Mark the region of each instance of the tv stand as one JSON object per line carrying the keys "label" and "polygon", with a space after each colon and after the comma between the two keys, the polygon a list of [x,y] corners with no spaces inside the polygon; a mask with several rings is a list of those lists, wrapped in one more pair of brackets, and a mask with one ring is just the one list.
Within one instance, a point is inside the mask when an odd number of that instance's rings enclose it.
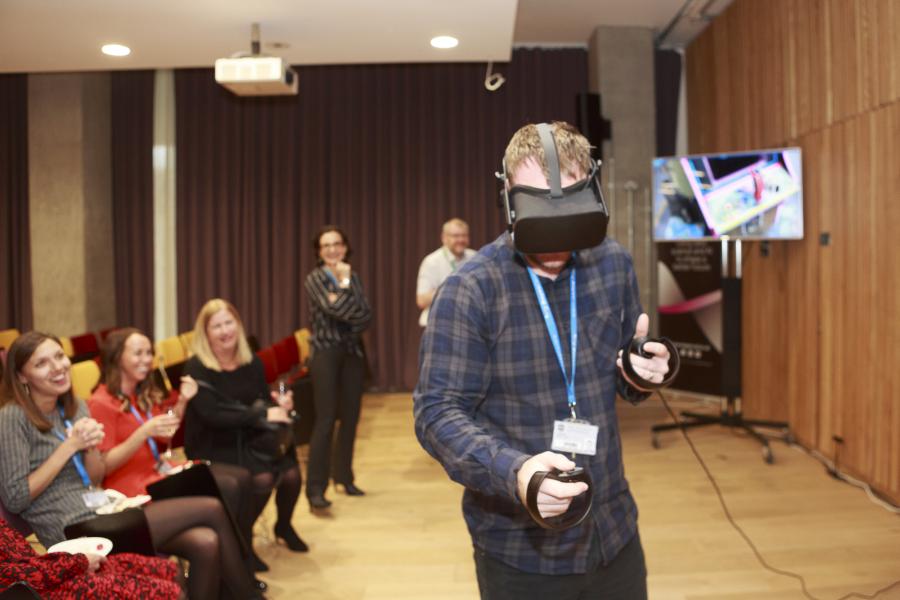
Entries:
{"label": "tv stand", "polygon": [[[658,436],[659,432],[677,429],[691,429],[711,425],[719,425],[743,430],[761,444],[763,460],[770,465],[774,462],[774,456],[769,443],[769,439],[778,439],[787,443],[792,443],[793,439],[790,433],[788,424],[784,422],[752,419],[745,419],[740,408],[740,398],[729,397],[723,400],[720,413],[716,415],[685,411],[679,412],[680,419],[678,423],[669,423],[653,425],[651,429],[651,442],[654,448],[660,448]],[[754,427],[763,427],[782,430],[779,435],[765,434],[757,431]]]}
{"label": "tv stand", "polygon": [[[723,328],[722,332],[723,386],[724,397],[719,415],[682,411],[678,422],[653,425],[651,429],[651,442],[654,448],[660,448],[658,436],[659,432],[677,429],[689,429],[711,425],[719,425],[743,430],[762,444],[762,455],[765,462],[771,465],[775,460],[768,440],[775,439],[792,444],[793,439],[787,422],[751,419],[744,419],[741,407],[741,319],[742,315],[741,240],[734,240],[734,275],[731,274],[729,244],[727,239],[722,239],[722,276]],[[762,434],[754,427],[763,427],[782,431],[776,434]]]}

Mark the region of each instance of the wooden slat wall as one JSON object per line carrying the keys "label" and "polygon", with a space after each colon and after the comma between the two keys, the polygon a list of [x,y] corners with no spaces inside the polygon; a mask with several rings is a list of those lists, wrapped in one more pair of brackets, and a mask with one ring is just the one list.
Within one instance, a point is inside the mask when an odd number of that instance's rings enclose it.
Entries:
{"label": "wooden slat wall", "polygon": [[[800,442],[839,459],[841,466],[900,502],[900,259],[896,256],[900,233],[900,0],[737,0],[688,48],[686,69],[691,153],[798,145],[803,149],[806,238],[801,242],[772,242],[768,257],[762,256],[759,243],[744,244],[744,408],[749,416],[789,420]],[[820,246],[822,232],[830,233],[830,245]],[[832,439],[836,434],[845,440],[838,449]]]}

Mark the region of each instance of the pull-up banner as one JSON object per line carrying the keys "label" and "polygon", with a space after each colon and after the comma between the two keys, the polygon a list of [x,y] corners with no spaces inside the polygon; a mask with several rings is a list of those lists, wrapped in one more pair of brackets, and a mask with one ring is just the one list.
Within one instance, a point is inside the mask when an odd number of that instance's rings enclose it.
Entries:
{"label": "pull-up banner", "polygon": [[657,243],[658,269],[658,322],[660,335],[669,338],[680,351],[681,369],[671,388],[713,395],[723,395],[722,326],[722,289],[721,244],[717,242],[674,242],[670,243]]}

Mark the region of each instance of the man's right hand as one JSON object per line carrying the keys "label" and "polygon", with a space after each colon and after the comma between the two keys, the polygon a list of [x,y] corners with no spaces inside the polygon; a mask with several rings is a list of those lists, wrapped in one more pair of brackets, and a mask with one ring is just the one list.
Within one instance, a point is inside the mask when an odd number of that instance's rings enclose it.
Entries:
{"label": "man's right hand", "polygon": [[[543,518],[558,516],[566,512],[571,504],[572,499],[588,490],[588,485],[583,482],[565,483],[547,478],[542,483],[537,496],[538,510]],[[525,504],[528,485],[534,473],[540,471],[551,471],[555,469],[562,471],[568,471],[575,468],[576,464],[564,456],[554,452],[547,451],[531,457],[524,462],[517,475],[517,482],[520,501]]]}

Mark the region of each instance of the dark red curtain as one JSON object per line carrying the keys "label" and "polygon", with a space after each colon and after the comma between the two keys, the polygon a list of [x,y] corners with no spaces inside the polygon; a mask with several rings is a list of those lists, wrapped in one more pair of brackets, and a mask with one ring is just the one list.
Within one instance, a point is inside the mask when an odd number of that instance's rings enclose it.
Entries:
{"label": "dark red curtain", "polygon": [[470,223],[472,246],[479,247],[503,232],[504,220],[497,206],[498,182],[493,178],[510,135],[524,123],[558,119],[576,122],[576,95],[588,91],[587,52],[580,49],[516,50],[510,64],[496,67],[508,80],[496,93],[484,89],[485,64],[425,64],[298,67],[300,93],[294,98],[238,98],[216,84],[211,69],[176,71],[177,141],[177,221],[179,329],[190,328],[199,306],[217,295],[235,302],[249,330],[265,345],[309,323],[303,280],[316,263],[311,244],[313,233],[324,223],[336,224],[347,230],[354,252],[351,262],[361,277],[376,316],[365,340],[375,388],[408,390],[414,383],[414,367],[418,335],[415,281],[420,260],[439,245],[440,225],[450,217],[460,217]]}
{"label": "dark red curtain", "polygon": [[124,71],[111,73],[111,167],[115,288],[117,301],[117,325],[138,327],[152,336],[154,324],[153,197],[153,151],[154,71]]}
{"label": "dark red curtain", "polygon": [[22,331],[30,330],[33,324],[29,218],[27,77],[23,74],[10,75],[0,75],[0,330],[14,327]]}

